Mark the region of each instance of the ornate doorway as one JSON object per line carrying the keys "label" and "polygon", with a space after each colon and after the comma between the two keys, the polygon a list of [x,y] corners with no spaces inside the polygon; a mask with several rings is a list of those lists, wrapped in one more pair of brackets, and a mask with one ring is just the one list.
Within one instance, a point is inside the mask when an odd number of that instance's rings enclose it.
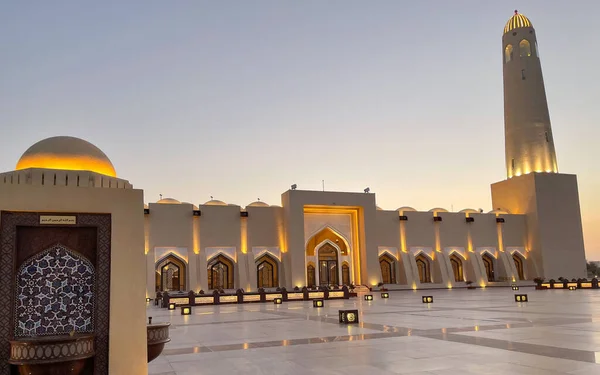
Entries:
{"label": "ornate doorway", "polygon": [[326,243],[318,250],[319,268],[319,284],[324,286],[327,285],[339,285],[338,270],[338,258],[337,251],[330,243]]}
{"label": "ornate doorway", "polygon": [[156,291],[182,291],[186,290],[186,265],[184,261],[172,254],[171,254],[161,260],[156,264]]}
{"label": "ornate doorway", "polygon": [[234,289],[233,274],[233,262],[223,255],[219,255],[210,261],[207,268],[208,280],[208,289]]}
{"label": "ornate doorway", "polygon": [[265,254],[256,261],[257,267],[257,288],[269,288],[278,287],[278,265],[276,260],[272,257],[266,254]]}
{"label": "ornate doorway", "polygon": [[488,282],[492,282],[495,281],[494,272],[494,261],[493,257],[489,254],[485,252],[482,256],[483,261],[488,281]]}
{"label": "ornate doorway", "polygon": [[462,282],[464,281],[463,264],[462,259],[455,253],[454,253],[450,256],[450,260],[453,272],[455,282]]}
{"label": "ornate doorway", "polygon": [[524,269],[523,260],[519,253],[515,252],[512,256],[517,272],[517,273],[519,280],[523,280],[525,279],[524,274]]}

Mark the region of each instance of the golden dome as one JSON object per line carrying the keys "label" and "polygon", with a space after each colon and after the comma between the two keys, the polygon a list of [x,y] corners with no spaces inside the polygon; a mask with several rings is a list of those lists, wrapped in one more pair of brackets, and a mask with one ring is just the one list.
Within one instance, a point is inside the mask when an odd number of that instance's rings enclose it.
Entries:
{"label": "golden dome", "polygon": [[116,177],[116,172],[113,165],[108,157],[98,148],[94,145],[84,140],[78,138],[66,136],[59,136],[45,139],[36,143],[26,150],[17,163],[16,170],[21,170],[31,168],[36,168],[62,170],[68,170],[89,171],[105,175],[112,177]]}
{"label": "golden dome", "polygon": [[532,24],[528,18],[522,14],[518,13],[517,9],[516,11],[515,9],[515,14],[510,18],[505,26],[504,31],[504,33],[506,33],[518,28],[533,27]]}

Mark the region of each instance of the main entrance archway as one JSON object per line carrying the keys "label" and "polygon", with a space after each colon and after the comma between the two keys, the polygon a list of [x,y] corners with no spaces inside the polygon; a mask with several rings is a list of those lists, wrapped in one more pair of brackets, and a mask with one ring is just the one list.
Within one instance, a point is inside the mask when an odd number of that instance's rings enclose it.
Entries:
{"label": "main entrance archway", "polygon": [[329,285],[339,285],[338,270],[338,258],[337,249],[330,244],[325,242],[318,250],[319,274],[319,284],[324,286]]}
{"label": "main entrance archway", "polygon": [[184,261],[174,255],[170,254],[156,264],[156,291],[181,291],[186,290],[186,265]]}

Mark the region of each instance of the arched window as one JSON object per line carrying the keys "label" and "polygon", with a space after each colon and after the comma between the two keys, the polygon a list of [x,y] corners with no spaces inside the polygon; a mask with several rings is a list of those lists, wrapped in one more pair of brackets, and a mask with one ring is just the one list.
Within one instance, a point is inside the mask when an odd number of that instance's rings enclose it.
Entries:
{"label": "arched window", "polygon": [[278,264],[276,260],[272,257],[266,254],[265,254],[256,261],[257,279],[257,288],[273,288],[278,286]]}
{"label": "arched window", "polygon": [[350,284],[350,271],[348,263],[344,262],[342,266],[342,284],[347,286],[348,285]]}
{"label": "arched window", "polygon": [[512,255],[514,261],[518,276],[519,280],[523,280],[525,279],[524,274],[523,258],[516,252]]}
{"label": "arched window", "polygon": [[450,256],[450,260],[453,271],[454,277],[455,282],[463,282],[464,280],[463,267],[463,263],[461,258],[455,253],[454,253]]}
{"label": "arched window", "polygon": [[531,56],[531,46],[529,41],[525,39],[523,39],[519,44],[520,57],[527,57]]}
{"label": "arched window", "polygon": [[418,269],[420,283],[430,283],[431,281],[430,264],[429,258],[425,256],[425,255],[421,253],[416,258],[417,269]]}
{"label": "arched window", "polygon": [[156,291],[181,291],[186,290],[186,266],[185,262],[171,254],[159,261],[155,266],[156,276]]}
{"label": "arched window", "polygon": [[212,259],[208,264],[207,270],[208,276],[208,289],[234,289],[233,266],[233,262],[223,255],[219,255]]}
{"label": "arched window", "polygon": [[315,269],[314,265],[310,264],[307,267],[307,285],[308,287],[312,287],[316,286],[316,282]]}
{"label": "arched window", "polygon": [[319,272],[319,284],[324,286],[329,285],[338,285],[339,281],[338,276],[338,260],[337,251],[330,243],[326,243],[318,249]]}
{"label": "arched window", "polygon": [[382,279],[383,284],[396,284],[395,265],[395,261],[392,257],[387,254],[382,254],[379,259],[381,271]]}
{"label": "arched window", "polygon": [[507,63],[511,61],[513,57],[513,48],[511,44],[508,44],[505,48],[504,55],[504,59],[505,63]]}
{"label": "arched window", "polygon": [[488,282],[492,282],[495,281],[494,272],[494,261],[493,257],[489,254],[485,252],[482,256],[483,261],[488,281]]}

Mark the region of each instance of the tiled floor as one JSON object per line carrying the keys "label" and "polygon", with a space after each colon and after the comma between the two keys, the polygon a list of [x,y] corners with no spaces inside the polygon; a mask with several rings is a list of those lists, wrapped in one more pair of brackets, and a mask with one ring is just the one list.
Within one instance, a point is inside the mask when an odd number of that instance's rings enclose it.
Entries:
{"label": "tiled floor", "polygon": [[[379,292],[371,303],[360,299],[326,301],[323,309],[312,308],[312,302],[292,302],[276,305],[270,303],[195,307],[191,316],[181,316],[179,310],[171,312],[151,306],[147,310],[154,322],[168,321],[172,323],[170,333],[172,339],[161,356],[149,364],[149,374],[159,375],[211,374],[365,374],[462,375],[563,374],[600,374],[600,342],[600,290],[558,290],[538,291],[523,287],[519,293],[528,293],[530,303],[514,303],[513,291],[508,288],[490,288],[483,290],[442,290],[425,292],[434,296],[434,304],[422,304],[420,291],[391,292],[388,300],[379,299]],[[359,308],[361,324],[346,326],[338,324],[338,309]]]}

